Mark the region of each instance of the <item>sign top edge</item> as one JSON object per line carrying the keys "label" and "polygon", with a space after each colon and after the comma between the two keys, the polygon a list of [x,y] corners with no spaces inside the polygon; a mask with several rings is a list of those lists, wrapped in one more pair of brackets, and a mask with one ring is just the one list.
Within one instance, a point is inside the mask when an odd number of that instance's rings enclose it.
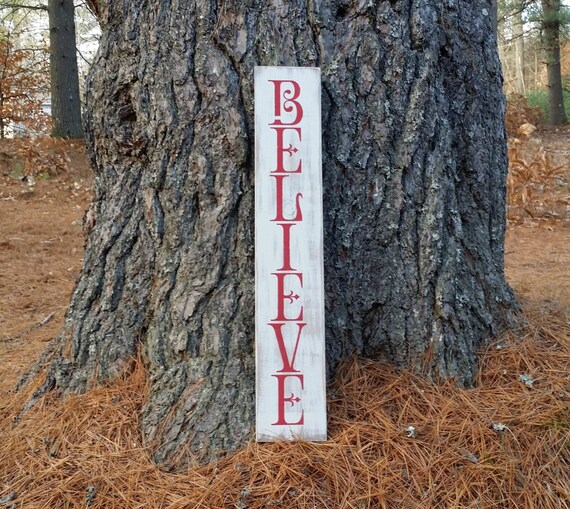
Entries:
{"label": "sign top edge", "polygon": [[321,67],[301,66],[255,66],[254,68],[255,70],[272,69],[301,69],[316,70],[321,71]]}

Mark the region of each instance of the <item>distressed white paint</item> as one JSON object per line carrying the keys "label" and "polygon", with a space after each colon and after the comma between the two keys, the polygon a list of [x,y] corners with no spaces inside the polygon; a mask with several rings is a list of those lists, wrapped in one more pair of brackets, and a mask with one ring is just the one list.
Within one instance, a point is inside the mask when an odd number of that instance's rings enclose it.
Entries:
{"label": "distressed white paint", "polygon": [[[320,68],[255,67],[255,149],[256,313],[256,436],[258,441],[291,440],[295,439],[319,441],[327,439],[325,371],[323,252],[320,85]],[[298,119],[299,104],[302,108],[302,116],[297,124],[289,126],[301,131],[289,128],[283,131],[283,147],[299,151],[283,152],[283,170],[295,170],[302,161],[301,173],[276,173],[278,166],[278,136],[275,127],[284,127]],[[277,179],[271,175],[283,176],[283,219],[294,219],[299,210],[295,201],[299,192],[302,196],[298,201],[303,218],[289,227],[290,221],[277,221]],[[297,333],[301,330],[294,365],[285,365],[278,344],[278,330],[282,331],[288,359],[292,359]],[[290,264],[285,264],[285,229],[290,232]],[[284,281],[284,294],[299,295],[298,299],[279,298],[278,277]],[[280,87],[280,116],[276,116],[276,87]],[[299,85],[299,94],[296,99],[292,81]],[[281,301],[283,314],[277,316]],[[302,320],[290,320],[298,317],[302,310]],[[280,375],[283,391],[280,397]],[[279,86],[275,80],[284,80]],[[295,424],[303,418],[303,424]]]}

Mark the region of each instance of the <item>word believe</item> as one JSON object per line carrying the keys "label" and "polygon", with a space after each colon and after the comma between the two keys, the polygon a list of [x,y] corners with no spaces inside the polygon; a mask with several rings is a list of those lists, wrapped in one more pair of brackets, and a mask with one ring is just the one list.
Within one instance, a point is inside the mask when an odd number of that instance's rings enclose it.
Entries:
{"label": "word believe", "polygon": [[[274,120],[269,126],[276,134],[276,169],[270,174],[275,181],[276,213],[272,221],[281,228],[282,244],[282,266],[271,273],[276,279],[277,303],[276,317],[267,325],[273,329],[281,358],[282,366],[277,373],[271,375],[277,379],[277,410],[278,418],[274,425],[304,425],[304,409],[298,421],[290,422],[285,419],[285,404],[293,405],[301,403],[301,398],[293,392],[287,397],[285,393],[285,383],[287,379],[297,379],[301,392],[304,384],[304,375],[295,368],[295,359],[303,329],[307,325],[303,320],[303,305],[296,316],[286,316],[287,301],[291,304],[300,297],[291,290],[286,293],[286,279],[295,279],[302,289],[303,273],[291,265],[291,229],[303,221],[301,205],[302,192],[296,193],[293,217],[287,218],[284,211],[284,182],[302,172],[302,161],[300,157],[296,169],[286,170],[284,162],[286,153],[290,158],[300,151],[290,143],[285,148],[284,133],[289,130],[298,136],[298,141],[302,143],[302,128],[298,127],[303,117],[303,107],[298,101],[301,90],[299,84],[292,80],[268,80],[273,84],[275,116]],[[283,324],[290,321],[296,324],[297,331],[292,352],[288,352],[284,340]],[[293,113],[294,120],[288,124],[281,119],[282,110]]]}

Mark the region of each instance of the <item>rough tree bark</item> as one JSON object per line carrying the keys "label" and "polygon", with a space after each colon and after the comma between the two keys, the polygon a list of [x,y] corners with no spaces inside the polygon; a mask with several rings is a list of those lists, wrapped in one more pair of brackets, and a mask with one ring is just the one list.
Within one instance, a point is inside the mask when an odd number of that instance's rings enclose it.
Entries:
{"label": "rough tree bark", "polygon": [[254,410],[253,307],[253,69],[255,65],[321,66],[323,86],[327,359],[331,374],[339,361],[355,353],[409,367],[433,379],[452,377],[467,386],[476,374],[476,350],[504,326],[516,305],[503,273],[506,154],[503,96],[490,1],[457,0],[327,1],[277,1],[155,0],[120,2],[100,0],[96,6],[103,28],[100,50],[88,84],[88,138],[95,175],[94,225],[88,237],[84,264],[61,335],[53,345],[46,387],[78,392],[126,372],[131,358],[141,352],[151,375],[151,391],[140,426],[158,461],[168,466],[186,462],[190,453],[205,461],[244,444],[251,436]]}
{"label": "rough tree bark", "polygon": [[76,41],[73,0],[48,0],[47,9],[49,18],[50,52],[51,105],[53,126],[52,135],[58,137],[67,137],[76,138],[83,137],[83,133],[76,49]]}
{"label": "rough tree bark", "polygon": [[542,33],[546,54],[547,74],[549,97],[549,123],[553,125],[560,125],[567,122],[563,95],[561,69],[560,52],[560,26],[561,4],[560,0],[542,0],[543,16]]}

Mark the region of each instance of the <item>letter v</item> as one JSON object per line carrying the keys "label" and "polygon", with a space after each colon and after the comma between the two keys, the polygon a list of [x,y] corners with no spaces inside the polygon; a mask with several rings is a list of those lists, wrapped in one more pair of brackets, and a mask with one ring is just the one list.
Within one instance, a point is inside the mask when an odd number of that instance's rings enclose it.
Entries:
{"label": "letter v", "polygon": [[290,360],[285,343],[282,328],[285,324],[281,323],[268,323],[274,330],[280,353],[283,364],[283,368],[277,371],[280,372],[300,372],[294,367],[298,346],[300,341],[302,330],[307,323],[297,323],[298,329],[297,337],[296,339],[294,349]]}

